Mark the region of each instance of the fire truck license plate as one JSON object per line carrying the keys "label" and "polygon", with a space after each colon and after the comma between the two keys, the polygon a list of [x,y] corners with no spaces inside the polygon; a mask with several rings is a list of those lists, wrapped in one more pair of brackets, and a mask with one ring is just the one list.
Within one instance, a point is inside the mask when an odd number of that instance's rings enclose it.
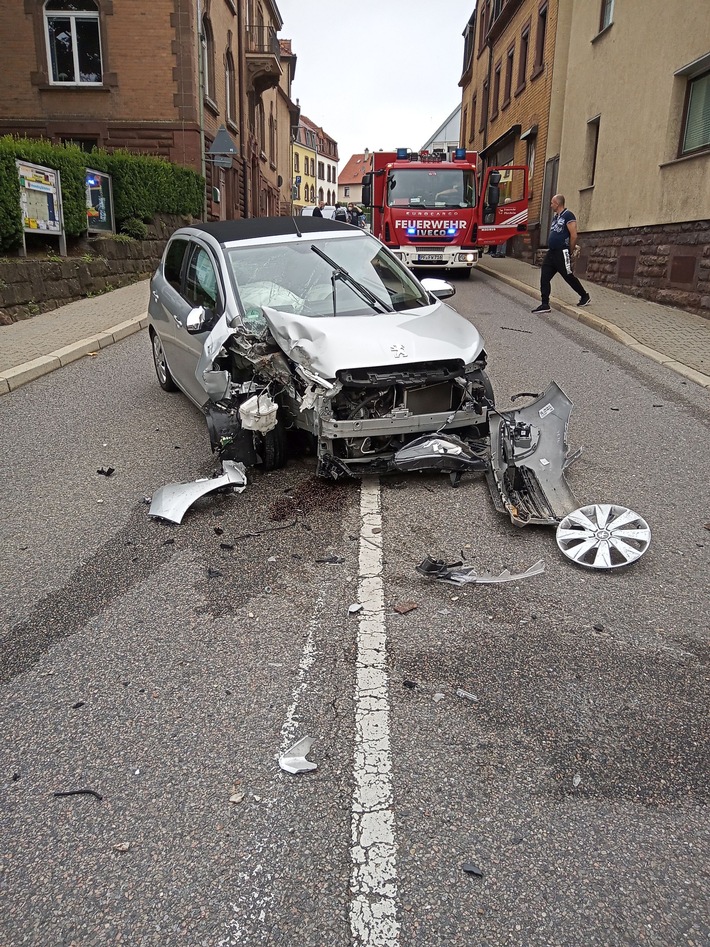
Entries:
{"label": "fire truck license plate", "polygon": [[443,256],[439,254],[418,254],[418,262],[443,262]]}

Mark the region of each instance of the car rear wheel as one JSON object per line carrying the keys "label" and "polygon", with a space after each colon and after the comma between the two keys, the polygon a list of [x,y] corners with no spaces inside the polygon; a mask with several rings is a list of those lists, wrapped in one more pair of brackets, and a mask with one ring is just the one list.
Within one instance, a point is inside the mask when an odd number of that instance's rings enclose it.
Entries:
{"label": "car rear wheel", "polygon": [[155,369],[159,384],[166,392],[175,392],[177,388],[169,369],[160,337],[155,331],[151,330],[151,338],[153,357]]}

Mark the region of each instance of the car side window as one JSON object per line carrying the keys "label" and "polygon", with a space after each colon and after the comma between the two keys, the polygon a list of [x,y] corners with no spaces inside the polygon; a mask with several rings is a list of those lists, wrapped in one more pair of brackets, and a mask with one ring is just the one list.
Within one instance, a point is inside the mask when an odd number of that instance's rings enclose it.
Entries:
{"label": "car side window", "polygon": [[204,248],[196,246],[189,260],[186,278],[185,297],[195,307],[201,306],[217,311],[219,294],[217,276],[213,263],[208,253]]}
{"label": "car side window", "polygon": [[180,292],[181,288],[181,276],[183,261],[188,244],[186,240],[180,239],[175,239],[171,243],[167,251],[164,263],[164,275],[166,280],[176,291]]}

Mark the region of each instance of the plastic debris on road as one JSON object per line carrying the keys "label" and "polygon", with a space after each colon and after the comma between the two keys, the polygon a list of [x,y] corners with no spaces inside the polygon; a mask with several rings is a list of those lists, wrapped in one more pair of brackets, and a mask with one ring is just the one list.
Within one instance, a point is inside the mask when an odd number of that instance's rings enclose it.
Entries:
{"label": "plastic debris on road", "polygon": [[279,767],[286,772],[293,774],[316,770],[317,764],[305,759],[316,739],[305,736],[292,745],[279,759]]}
{"label": "plastic debris on road", "polygon": [[456,692],[456,696],[476,702],[480,699],[477,696],[463,689],[458,688]]}
{"label": "plastic debris on road", "polygon": [[153,495],[148,515],[180,524],[185,513],[195,501],[208,493],[221,488],[232,486],[235,492],[243,492],[247,484],[246,470],[243,464],[225,459],[222,463],[224,473],[217,477],[200,479],[190,483],[171,483],[159,488]]}
{"label": "plastic debris on road", "polygon": [[518,580],[542,574],[545,570],[544,560],[539,560],[525,571],[520,573],[512,573],[507,568],[497,575],[487,571],[479,572],[473,567],[464,567],[460,562],[448,564],[442,560],[436,560],[429,556],[415,568],[418,572],[426,577],[458,586],[468,583],[487,584],[493,584]]}

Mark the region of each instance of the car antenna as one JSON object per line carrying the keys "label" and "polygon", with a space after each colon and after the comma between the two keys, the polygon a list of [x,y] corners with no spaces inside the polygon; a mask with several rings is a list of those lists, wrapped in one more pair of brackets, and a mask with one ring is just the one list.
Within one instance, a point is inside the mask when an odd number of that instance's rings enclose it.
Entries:
{"label": "car antenna", "polygon": [[298,227],[295,216],[292,216],[291,218],[294,224],[297,236],[300,238],[303,236],[301,232]]}

